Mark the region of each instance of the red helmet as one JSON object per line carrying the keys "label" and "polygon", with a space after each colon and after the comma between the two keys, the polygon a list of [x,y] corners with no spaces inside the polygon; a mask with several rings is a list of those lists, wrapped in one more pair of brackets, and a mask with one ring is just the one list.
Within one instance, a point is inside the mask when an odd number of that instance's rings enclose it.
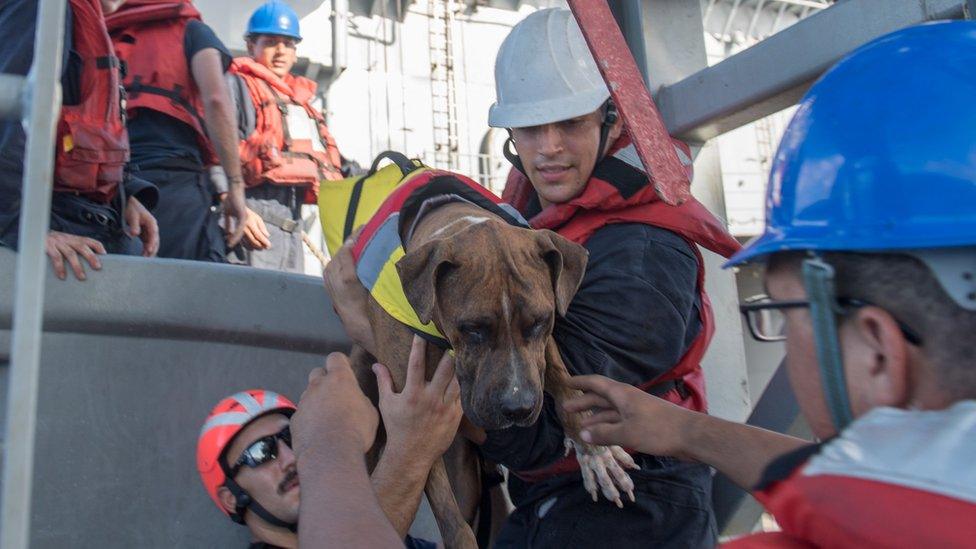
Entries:
{"label": "red helmet", "polygon": [[297,407],[289,400],[276,392],[256,389],[237,393],[220,401],[210,413],[200,432],[197,449],[197,467],[206,490],[220,510],[229,516],[232,516],[221,504],[217,496],[218,489],[226,483],[226,477],[221,457],[236,435],[248,424],[259,417],[271,413],[278,412],[290,417]]}

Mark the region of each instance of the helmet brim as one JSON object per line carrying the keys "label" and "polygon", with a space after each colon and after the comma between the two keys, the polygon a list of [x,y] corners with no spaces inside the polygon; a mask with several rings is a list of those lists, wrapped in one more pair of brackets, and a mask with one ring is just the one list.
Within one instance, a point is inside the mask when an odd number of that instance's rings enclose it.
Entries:
{"label": "helmet brim", "polygon": [[246,34],[246,38],[250,39],[259,35],[280,36],[294,39],[298,43],[302,41],[302,37],[295,33],[282,32],[281,29],[276,27],[272,29],[255,29],[250,31]]}
{"label": "helmet brim", "polygon": [[519,128],[535,126],[558,122],[593,113],[611,97],[607,89],[599,89],[571,97],[554,99],[532,103],[525,103],[501,105],[497,102],[490,107],[488,121],[489,126],[499,128]]}

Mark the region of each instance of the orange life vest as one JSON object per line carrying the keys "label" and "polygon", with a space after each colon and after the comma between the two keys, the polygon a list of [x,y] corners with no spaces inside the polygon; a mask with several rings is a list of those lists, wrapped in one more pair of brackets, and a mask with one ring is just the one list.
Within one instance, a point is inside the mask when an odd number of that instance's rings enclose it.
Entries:
{"label": "orange life vest", "polygon": [[[230,71],[238,75],[246,85],[255,109],[255,130],[240,143],[239,150],[245,184],[251,187],[267,183],[282,185],[309,185],[311,190],[310,200],[314,203],[320,180],[342,180],[340,155],[334,139],[330,133],[321,114],[310,104],[315,97],[316,83],[306,78],[289,75],[282,79],[265,66],[246,56],[234,60]],[[325,151],[316,151],[310,140],[293,138],[287,122],[288,108],[301,108],[316,125],[319,139]]]}
{"label": "orange life vest", "polygon": [[80,89],[83,95],[77,105],[63,106],[57,127],[56,142],[54,192],[74,192],[98,202],[107,203],[115,197],[118,186],[122,181],[124,165],[128,160],[128,138],[121,106],[121,85],[119,60],[115,56],[103,19],[100,0],[70,0],[73,16],[73,50],[81,59]]}
{"label": "orange life vest", "polygon": [[[693,198],[678,206],[671,206],[659,200],[630,144],[630,138],[625,134],[612,146],[611,153],[597,165],[582,194],[568,202],[547,207],[528,221],[536,229],[546,228],[582,245],[601,227],[617,223],[641,223],[669,230],[684,238],[696,255],[698,262],[696,286],[700,302],[700,332],[677,364],[658,378],[647,380],[639,386],[644,390],[651,390],[666,383],[680,381],[680,390],[677,385],[663,394],[662,398],[686,408],[703,412],[707,410],[704,377],[700,364],[714,333],[714,319],[709,299],[705,291],[705,269],[698,245],[728,258],[740,248],[739,244],[704,206]],[[535,190],[525,175],[513,169],[509,176],[503,195],[505,201],[523,212]],[[556,474],[578,470],[579,465],[572,454],[540,470],[515,472],[523,480],[535,482]],[[690,152],[685,144],[674,139],[676,148],[687,169],[691,168]]]}
{"label": "orange life vest", "polygon": [[186,26],[192,20],[200,20],[200,12],[187,1],[129,0],[105,20],[117,53],[126,66],[124,84],[127,95],[126,107],[130,118],[138,115],[137,109],[146,108],[168,115],[188,125],[195,130],[204,163],[208,165],[218,164],[218,160],[206,132],[200,93],[192,77],[183,46]]}

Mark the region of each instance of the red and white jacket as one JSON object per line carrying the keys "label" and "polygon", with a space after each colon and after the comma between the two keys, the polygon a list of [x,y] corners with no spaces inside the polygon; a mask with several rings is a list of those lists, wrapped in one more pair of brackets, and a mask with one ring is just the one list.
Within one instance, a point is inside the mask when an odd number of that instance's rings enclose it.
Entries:
{"label": "red and white jacket", "polygon": [[[789,460],[790,454],[773,463],[755,496],[776,519],[783,531],[749,536],[724,545],[736,549],[762,547],[899,548],[911,549],[926,548],[976,547],[976,400],[966,400],[939,411],[916,411],[888,408],[875,409],[853,423],[838,437],[821,445],[816,453],[797,468],[779,467]],[[776,477],[776,468],[786,471]]]}

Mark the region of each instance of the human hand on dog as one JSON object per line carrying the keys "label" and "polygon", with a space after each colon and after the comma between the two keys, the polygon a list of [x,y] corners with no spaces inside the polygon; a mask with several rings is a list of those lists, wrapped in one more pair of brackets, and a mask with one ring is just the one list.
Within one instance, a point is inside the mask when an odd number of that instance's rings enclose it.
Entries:
{"label": "human hand on dog", "polygon": [[362,227],[355,231],[331,259],[322,274],[326,291],[347,333],[354,343],[362,347],[371,354],[375,354],[375,344],[372,331],[367,314],[368,299],[369,295],[358,278],[351,250],[362,231]]}
{"label": "human hand on dog", "polygon": [[684,458],[684,434],[689,431],[688,423],[698,414],[664,400],[648,394],[629,384],[621,383],[599,375],[574,376],[569,382],[570,387],[583,391],[583,395],[571,399],[563,404],[567,412],[574,413],[590,410],[593,414],[582,417],[580,438],[587,443],[602,445],[617,445],[633,449],[646,454]]}
{"label": "human hand on dog", "polygon": [[340,353],[332,353],[327,357],[325,367],[312,370],[309,375],[309,383],[302,395],[297,410],[291,419],[294,452],[298,460],[307,450],[332,452],[355,451],[361,456],[373,445],[379,418],[376,409],[361,390],[350,365],[348,357]]}
{"label": "human hand on dog", "polygon": [[385,365],[377,364],[373,366],[379,389],[379,407],[387,434],[386,451],[394,451],[421,461],[429,466],[446,451],[454,439],[463,413],[460,402],[460,387],[454,371],[454,360],[450,353],[444,353],[430,382],[425,381],[426,363],[426,342],[418,336],[414,336],[407,367],[406,380],[402,392],[395,392],[391,375]]}

